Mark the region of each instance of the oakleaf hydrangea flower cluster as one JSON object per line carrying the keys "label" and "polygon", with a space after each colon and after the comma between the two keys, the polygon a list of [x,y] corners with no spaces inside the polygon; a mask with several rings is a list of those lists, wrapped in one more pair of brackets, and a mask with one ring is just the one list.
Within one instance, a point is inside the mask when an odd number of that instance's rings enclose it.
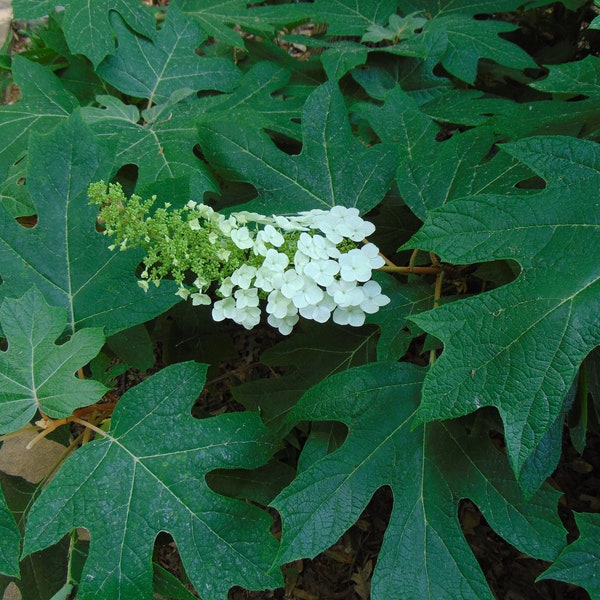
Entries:
{"label": "oakleaf hydrangea flower cluster", "polygon": [[119,185],[106,186],[101,182],[90,187],[89,194],[92,202],[100,205],[99,221],[106,223],[106,233],[115,237],[114,247],[142,246],[148,251],[139,283],[146,290],[150,281],[158,285],[162,278],[169,276],[179,285],[178,294],[196,304],[213,304],[208,292],[213,288],[219,298],[212,306],[212,315],[215,321],[230,319],[250,330],[261,321],[261,304],[266,309],[268,324],[288,335],[301,317],[323,323],[331,319],[337,324],[359,326],[365,322],[365,316],[376,312],[391,300],[382,293],[380,285],[371,279],[372,271],[385,264],[375,244],[362,242],[376,230],[373,224],[361,218],[358,209],[336,206],[328,210],[316,209],[288,216],[238,212],[226,216],[205,205],[190,201],[182,209],[172,209],[168,204],[149,215],[156,198],[144,202],[136,196],[126,199]]}

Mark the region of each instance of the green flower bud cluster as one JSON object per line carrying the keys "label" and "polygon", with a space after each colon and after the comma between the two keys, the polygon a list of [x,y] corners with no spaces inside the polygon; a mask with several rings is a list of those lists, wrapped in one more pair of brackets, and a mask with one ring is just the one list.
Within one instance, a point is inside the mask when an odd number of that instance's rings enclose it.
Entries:
{"label": "green flower bud cluster", "polygon": [[146,253],[140,284],[146,290],[149,282],[158,285],[163,278],[173,279],[180,287],[180,295],[187,297],[185,283],[195,276],[197,290],[205,290],[211,282],[220,281],[230,275],[240,266],[252,258],[235,244],[229,236],[224,235],[220,226],[223,217],[209,207],[190,202],[182,208],[175,209],[168,203],[155,209],[156,195],[145,201],[135,194],[127,199],[120,184],[106,184],[102,181],[90,185],[88,192],[90,203],[99,205],[98,223],[104,228],[104,233],[114,238],[114,243],[108,248],[124,250],[128,248],[142,247]]}

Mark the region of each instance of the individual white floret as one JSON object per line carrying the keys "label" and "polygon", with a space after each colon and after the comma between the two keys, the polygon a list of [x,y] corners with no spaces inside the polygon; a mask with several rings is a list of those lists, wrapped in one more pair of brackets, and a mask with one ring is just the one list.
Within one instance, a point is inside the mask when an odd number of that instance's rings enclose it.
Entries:
{"label": "individual white floret", "polygon": [[323,299],[324,293],[322,289],[314,282],[306,278],[305,277],[303,287],[292,298],[293,303],[297,308],[301,308],[319,303]]}
{"label": "individual white floret", "polygon": [[249,289],[239,289],[234,292],[234,297],[236,300],[236,307],[238,310],[242,310],[248,307],[258,307],[259,303],[258,290],[257,288],[251,288]]}
{"label": "individual white floret", "polygon": [[252,249],[252,250],[255,255],[266,256],[269,249],[266,242],[262,231],[259,231],[256,236]]}
{"label": "individual white floret", "polygon": [[211,305],[211,298],[207,295],[199,292],[195,292],[190,295],[192,302],[192,306],[205,305]]}
{"label": "individual white floret", "polygon": [[357,281],[360,282],[367,282],[371,277],[371,273],[372,269],[370,256],[357,248],[351,250],[347,253],[340,256],[339,260],[340,268],[340,275],[343,280],[349,282]]}
{"label": "individual white floret", "polygon": [[302,317],[313,320],[320,323],[324,323],[328,321],[331,316],[332,311],[337,307],[332,297],[326,293],[323,297],[321,301],[316,304],[307,306],[299,309],[299,312]]}
{"label": "individual white floret", "polygon": [[279,319],[280,319],[297,314],[298,310],[294,305],[291,299],[284,296],[280,290],[274,290],[268,295],[266,309],[269,314]]}
{"label": "individual white floret", "polygon": [[372,223],[368,222],[357,216],[349,216],[342,221],[337,227],[336,230],[339,234],[356,242],[359,242],[369,235],[370,235],[375,231],[375,227]]}
{"label": "individual white floret", "polygon": [[268,250],[263,263],[256,273],[256,277],[254,285],[260,289],[269,292],[275,289],[280,289],[283,282],[283,274],[286,268],[290,264],[287,255],[278,252],[272,248]]}
{"label": "individual white floret", "polygon": [[231,277],[227,277],[221,282],[221,286],[218,288],[218,292],[224,297],[228,297],[231,296],[233,289],[234,285],[232,281]]}
{"label": "individual white floret", "polygon": [[231,213],[235,218],[237,222],[242,223],[253,222],[266,224],[271,222],[273,220],[271,218],[261,214],[255,212],[245,211]]}
{"label": "individual white floret", "polygon": [[218,322],[222,321],[227,318],[229,319],[233,319],[236,313],[236,308],[235,301],[233,297],[228,297],[218,301],[213,305],[212,316],[213,320]]}
{"label": "individual white floret", "polygon": [[227,219],[220,215],[223,218],[217,218],[215,223],[223,234],[227,236],[230,236],[233,230],[237,229],[237,222],[235,218],[231,215]]}
{"label": "individual white floret", "polygon": [[360,252],[369,259],[371,269],[376,269],[385,265],[385,261],[381,255],[380,255],[378,247],[372,243],[368,243],[360,248]]}
{"label": "individual white floret", "polygon": [[372,314],[377,312],[380,307],[387,305],[390,301],[389,297],[381,293],[381,287],[377,282],[370,280],[361,287],[365,299],[361,302],[360,307],[365,313]]}
{"label": "individual white floret", "polygon": [[244,264],[233,272],[231,276],[231,281],[234,286],[237,286],[243,289],[248,289],[252,283],[253,279],[256,275],[257,270],[256,267]]}
{"label": "individual white floret", "polygon": [[299,274],[304,275],[304,269],[310,261],[310,257],[305,254],[299,250],[297,250],[294,255],[294,265],[295,269]]}
{"label": "individual white floret", "polygon": [[293,220],[292,218],[288,218],[281,215],[273,215],[274,222],[278,227],[284,231],[288,232],[295,231],[306,231],[307,227],[298,222]]}
{"label": "individual white floret", "polygon": [[198,277],[194,280],[193,284],[199,291],[203,291],[207,289],[210,285],[210,281],[207,280],[199,277]]}
{"label": "individual white floret", "polygon": [[203,218],[207,219],[216,220],[220,220],[214,218],[216,214],[220,217],[222,217],[222,215],[215,213],[214,209],[207,205],[203,204],[196,204],[195,207],[196,212]]}
{"label": "individual white floret", "polygon": [[359,306],[351,306],[349,307],[337,307],[333,313],[333,321],[340,325],[349,325],[357,327],[363,325],[365,321],[365,314]]}
{"label": "individual white floret", "polygon": [[279,252],[274,249],[269,249],[265,257],[262,267],[264,267],[267,269],[278,272],[282,272],[286,269],[289,264],[289,259],[286,254]]}
{"label": "individual white floret", "polygon": [[249,330],[253,328],[260,323],[260,319],[261,313],[260,308],[250,306],[243,309],[237,309],[234,314],[231,318],[237,323],[241,325],[246,329]]}
{"label": "individual white floret", "polygon": [[274,228],[271,224],[267,224],[262,231],[263,236],[265,241],[273,246],[277,248],[284,244],[285,239],[282,234]]}
{"label": "individual white floret", "polygon": [[203,227],[200,224],[200,223],[198,218],[193,218],[188,221],[188,224],[191,230],[199,230]]}
{"label": "individual white floret", "polygon": [[298,250],[305,254],[310,258],[316,260],[324,260],[329,259],[331,248],[335,248],[335,244],[328,240],[324,236],[318,235],[312,236],[305,232],[300,235],[297,245]]}
{"label": "individual white floret", "polygon": [[364,299],[364,294],[361,287],[357,286],[356,281],[350,282],[342,280],[335,281],[327,287],[328,294],[332,296],[336,305],[342,307],[359,306]]}
{"label": "individual white floret", "polygon": [[185,286],[181,285],[180,285],[176,293],[176,294],[184,300],[187,300],[190,294],[190,292]]}
{"label": "individual white floret", "polygon": [[286,316],[282,318],[276,316],[272,314],[269,314],[267,320],[267,321],[272,327],[277,328],[282,335],[289,335],[298,321],[299,319],[298,314],[290,315]]}
{"label": "individual white floret", "polygon": [[217,258],[222,261],[226,262],[229,258],[231,254],[231,251],[223,248],[217,250],[216,253]]}
{"label": "individual white floret", "polygon": [[313,280],[318,284],[325,287],[333,283],[335,276],[339,273],[340,269],[339,263],[330,259],[325,260],[315,260],[308,263],[303,270],[303,274]]}
{"label": "individual white floret", "polygon": [[294,269],[289,269],[283,273],[281,291],[286,298],[291,299],[301,291],[304,286],[305,278]]}
{"label": "individual white floret", "polygon": [[254,244],[254,240],[248,228],[244,226],[237,229],[232,229],[230,233],[230,237],[236,246],[241,249],[247,249],[252,248]]}

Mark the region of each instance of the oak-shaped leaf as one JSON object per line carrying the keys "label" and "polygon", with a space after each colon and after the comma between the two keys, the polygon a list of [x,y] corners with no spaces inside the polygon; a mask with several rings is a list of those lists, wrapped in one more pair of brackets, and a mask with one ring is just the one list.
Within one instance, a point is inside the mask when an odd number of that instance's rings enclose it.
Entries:
{"label": "oak-shaped leaf", "polygon": [[579,537],[564,549],[553,564],[537,579],[553,579],[578,585],[586,589],[592,600],[600,599],[600,581],[598,575],[600,571],[600,515],[592,513],[574,513],[575,521],[579,530]]}
{"label": "oak-shaped leaf", "polygon": [[97,208],[88,204],[87,189],[91,182],[110,179],[114,160],[114,148],[100,143],[82,120],[80,114],[76,113],[47,135],[33,135],[29,145],[27,185],[36,210],[37,224],[29,228],[22,226],[0,204],[0,297],[21,295],[34,284],[50,303],[67,309],[67,328],[72,332],[82,327],[102,326],[107,336],[153,318],[175,304],[175,285],[168,281],[145,294],[138,286],[135,271],[144,254],[139,251],[111,252],[108,248],[108,240],[95,227]]}
{"label": "oak-shaped leaf", "polygon": [[289,428],[284,418],[297,401],[310,387],[331,374],[375,360],[375,348],[377,337],[377,332],[374,327],[365,326],[360,328],[346,327],[331,323],[321,324],[305,321],[297,332],[261,354],[261,363],[271,368],[275,367],[287,369],[284,374],[275,378],[264,378],[247,382],[233,388],[234,398],[248,409],[260,412],[264,422],[272,429]]}
{"label": "oak-shaped leaf", "polygon": [[348,428],[348,435],[341,447],[311,464],[271,503],[282,516],[282,536],[279,563],[306,556],[312,557],[332,545],[356,521],[377,489],[389,485],[394,496],[393,508],[372,581],[373,600],[441,598],[493,598],[492,594],[461,530],[458,517],[458,501],[467,497],[475,503],[496,532],[525,553],[548,560],[555,558],[563,547],[565,532],[557,513],[558,493],[547,486],[539,490],[531,502],[525,500],[504,456],[489,441],[483,419],[433,423],[412,431],[411,425],[419,403],[424,370],[408,363],[377,362],[336,374],[310,389],[292,410],[288,418],[293,421],[342,421]]}
{"label": "oak-shaped leaf", "polygon": [[502,38],[499,34],[514,31],[516,26],[503,20],[487,19],[474,19],[478,15],[515,10],[523,4],[520,0],[505,0],[492,4],[484,1],[452,2],[445,0],[429,0],[422,2],[415,0],[399,0],[400,8],[406,14],[418,11],[429,15],[430,19],[423,27],[423,37],[435,36],[438,40],[441,34],[445,39],[444,49],[438,49],[440,63],[448,72],[468,83],[475,83],[479,60],[483,58],[493,60],[499,64],[518,69],[533,68],[537,66],[533,59],[519,46]]}
{"label": "oak-shaped leaf", "polygon": [[294,212],[316,208],[326,209],[337,204],[358,208],[362,212],[368,211],[379,203],[390,186],[397,160],[396,150],[391,145],[380,144],[367,148],[352,134],[344,100],[337,84],[329,82],[319,86],[308,98],[302,112],[302,152],[298,155],[287,154],[278,148],[266,134],[251,124],[234,120],[202,121],[199,126],[200,143],[208,161],[230,179],[251,183],[258,191],[259,197],[243,205],[244,209],[270,214]]}
{"label": "oak-shaped leaf", "polygon": [[78,0],[63,0],[59,3],[54,0],[14,0],[13,5],[15,18],[22,19],[34,19],[48,14],[59,5],[65,9],[65,17],[62,27],[69,47],[73,54],[83,54],[91,60],[95,67],[109,54],[113,54],[115,50],[115,41],[109,15],[116,11],[132,30],[147,38],[152,39],[156,34],[155,19],[149,8],[142,3],[133,3],[128,0],[90,0],[83,3]]}
{"label": "oak-shaped leaf", "polygon": [[259,61],[250,68],[242,77],[239,84],[231,94],[222,94],[202,98],[202,104],[206,113],[202,120],[211,121],[218,119],[237,120],[241,122],[251,122],[255,126],[269,129],[299,140],[301,136],[299,123],[303,99],[294,96],[286,97],[278,92],[289,83],[291,72],[286,66],[269,61]]}
{"label": "oak-shaped leaf", "polygon": [[0,434],[16,431],[28,423],[38,410],[53,418],[64,418],[70,416],[76,408],[96,403],[106,391],[105,387],[97,381],[80,379],[75,376],[77,369],[85,365],[98,354],[104,342],[104,336],[100,328],[86,328],[75,332],[69,340],[61,344],[55,344],[67,325],[67,314],[65,308],[48,305],[43,296],[36,288],[31,288],[19,299],[6,298],[0,308],[0,323],[8,343],[8,349],[0,354]]}
{"label": "oak-shaped leaf", "polygon": [[419,107],[414,99],[398,86],[385,95],[385,103],[380,107],[370,104],[360,105],[360,111],[364,114],[379,137],[386,142],[396,144],[399,150],[399,162],[396,175],[398,188],[407,205],[423,221],[428,211],[460,197],[472,194],[489,193],[515,194],[519,192],[514,185],[529,176],[530,171],[517,160],[506,154],[492,155],[494,138],[492,130],[482,127],[455,134],[443,142],[437,141],[436,136],[440,130],[439,125]]}
{"label": "oak-shaped leaf", "polygon": [[317,0],[312,6],[315,19],[328,25],[326,33],[330,36],[362,36],[369,28],[387,24],[390,15],[396,12],[397,6],[397,0],[379,0],[375,2],[371,0]]}
{"label": "oak-shaped leaf", "polygon": [[290,23],[295,23],[308,19],[312,14],[300,3],[285,3],[281,5],[257,3],[250,4],[245,0],[176,0],[183,12],[194,20],[207,35],[215,38],[220,42],[238,48],[245,48],[244,38],[237,28],[242,28],[244,32],[257,33],[261,35],[272,34],[276,27],[281,27]]}
{"label": "oak-shaped leaf", "polygon": [[126,598],[130,600],[145,600],[152,597],[152,553],[156,536],[162,531],[169,532],[177,544],[187,575],[204,600],[222,600],[231,586],[240,585],[252,590],[281,585],[279,574],[266,574],[278,546],[269,531],[271,519],[267,513],[248,503],[221,496],[210,489],[205,480],[206,473],[215,469],[254,468],[266,463],[275,447],[258,415],[249,413],[229,413],[201,420],[192,417],[190,411],[204,384],[207,366],[189,362],[167,367],[123,395],[114,411],[110,428],[105,436],[86,445],[69,458],[32,506],[27,519],[24,543],[25,556],[52,545],[74,527],[85,527],[90,531],[91,544],[79,587],[78,598]]}
{"label": "oak-shaped leaf", "polygon": [[239,79],[240,73],[232,61],[225,58],[217,58],[200,56],[194,51],[206,37],[194,22],[183,14],[174,2],[169,8],[164,26],[157,35],[155,40],[149,40],[133,33],[118,16],[113,17],[115,31],[119,41],[119,46],[115,54],[106,58],[98,67],[97,72],[102,78],[122,92],[135,97],[148,98],[149,104],[159,104],[168,100],[173,93],[185,88],[192,91],[205,90],[231,91]]}
{"label": "oak-shaped leaf", "polygon": [[196,142],[196,127],[194,122],[199,110],[195,103],[176,103],[172,105],[160,105],[161,111],[156,110],[154,120],[146,118],[141,124],[140,111],[135,106],[124,104],[115,96],[101,95],[95,99],[102,107],[83,107],[82,112],[83,118],[97,136],[101,139],[113,141],[116,151],[116,161],[120,164],[136,164],[138,168],[137,188],[140,189],[159,180],[188,176],[193,197],[201,197],[206,190],[216,191],[218,187],[207,166],[194,154],[193,149]]}
{"label": "oak-shaped leaf", "polygon": [[0,490],[0,574],[8,576],[19,576],[19,562],[21,535],[13,515],[7,505],[1,487]]}
{"label": "oak-shaped leaf", "polygon": [[524,163],[546,181],[545,189],[520,197],[482,195],[456,200],[431,212],[422,228],[406,246],[436,252],[445,262],[464,264],[510,258],[520,264],[522,271],[515,281],[486,293],[448,304],[410,319],[444,342],[444,351],[427,376],[417,423],[469,414],[482,406],[496,406],[502,417],[509,459],[517,477],[528,458],[555,422],[582,360],[600,341],[600,322],[597,317],[600,304],[600,212],[598,208],[598,190],[600,186],[600,149],[592,142],[558,136],[529,138],[503,146],[503,150]]}
{"label": "oak-shaped leaf", "polygon": [[414,336],[408,330],[406,320],[409,316],[430,309],[433,303],[433,290],[430,285],[419,279],[406,283],[402,283],[392,276],[385,273],[375,272],[372,278],[382,286],[382,293],[390,298],[389,304],[380,308],[376,313],[367,316],[366,322],[378,325],[381,331],[377,346],[377,357],[379,361],[400,359],[407,351],[410,343]]}
{"label": "oak-shaped leaf", "polygon": [[35,131],[47,133],[70,114],[78,105],[77,99],[65,89],[59,79],[46,67],[17,55],[13,58],[12,71],[14,80],[18,85],[23,99],[14,104],[0,106],[0,137],[3,141],[0,147],[0,179],[3,179],[10,168],[26,151],[30,134]]}

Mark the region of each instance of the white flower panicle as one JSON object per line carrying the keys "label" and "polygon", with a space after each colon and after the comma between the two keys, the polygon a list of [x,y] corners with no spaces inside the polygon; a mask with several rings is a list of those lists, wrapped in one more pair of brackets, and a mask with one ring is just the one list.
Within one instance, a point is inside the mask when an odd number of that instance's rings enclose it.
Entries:
{"label": "white flower panicle", "polygon": [[[249,212],[234,213],[226,217],[204,205],[191,202],[186,206],[191,214],[188,223],[191,229],[199,229],[202,219],[221,233],[210,238],[212,244],[222,245],[222,253],[228,252],[223,239],[230,240],[238,249],[247,251],[248,260],[220,282],[217,291],[221,298],[213,304],[212,315],[215,321],[230,319],[250,330],[257,325],[261,319],[260,299],[266,299],[267,322],[285,335],[289,334],[301,316],[322,323],[331,319],[338,324],[356,326],[364,325],[366,314],[373,314],[390,301],[377,282],[371,280],[372,271],[385,264],[374,243],[359,244],[375,231],[375,226],[361,218],[357,209],[336,206],[328,210],[315,209],[292,216],[275,215],[271,217]],[[211,304],[206,292],[212,282],[197,279],[191,291],[182,284],[178,293],[184,298],[191,298],[194,304]]]}

